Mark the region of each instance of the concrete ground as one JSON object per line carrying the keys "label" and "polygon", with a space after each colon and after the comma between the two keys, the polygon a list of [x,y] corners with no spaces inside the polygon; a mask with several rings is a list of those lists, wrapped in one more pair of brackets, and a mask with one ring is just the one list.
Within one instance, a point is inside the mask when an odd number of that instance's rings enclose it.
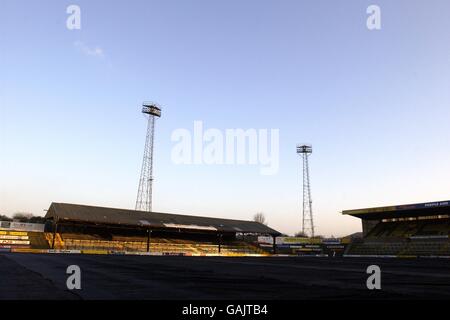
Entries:
{"label": "concrete ground", "polygon": [[[223,257],[121,256],[0,253],[0,299],[137,299],[141,300],[168,299],[174,300],[195,299],[275,299],[280,300],[331,299],[450,299],[450,260],[427,259],[357,258],[274,257],[239,258]],[[66,286],[67,277],[66,270],[69,265],[78,265],[81,269],[81,282],[82,290],[69,291]],[[367,289],[366,281],[369,276],[366,272],[367,267],[374,264],[381,268],[381,290],[373,291]]]}

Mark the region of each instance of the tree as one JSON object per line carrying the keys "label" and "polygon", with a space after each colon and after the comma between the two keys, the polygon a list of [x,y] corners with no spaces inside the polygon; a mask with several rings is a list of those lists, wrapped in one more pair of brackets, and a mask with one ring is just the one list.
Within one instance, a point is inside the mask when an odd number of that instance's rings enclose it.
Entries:
{"label": "tree", "polygon": [[308,237],[307,234],[302,231],[298,231],[300,232],[295,233],[295,237],[306,238]]}
{"label": "tree", "polygon": [[260,212],[259,212],[255,214],[253,218],[254,221],[259,223],[267,225],[268,224],[265,216],[264,213]]}
{"label": "tree", "polygon": [[45,224],[47,220],[45,217],[39,216],[35,216],[31,217],[28,221],[30,223]]}
{"label": "tree", "polygon": [[29,213],[24,213],[18,212],[13,215],[13,220],[16,221],[24,223],[41,223],[41,224],[46,222],[46,220],[44,217],[40,216],[34,216],[33,214]]}
{"label": "tree", "polygon": [[9,217],[5,215],[0,215],[0,221],[10,221],[13,220]]}
{"label": "tree", "polygon": [[33,216],[34,215],[30,213],[18,212],[13,215],[13,220],[21,222],[28,222]]}

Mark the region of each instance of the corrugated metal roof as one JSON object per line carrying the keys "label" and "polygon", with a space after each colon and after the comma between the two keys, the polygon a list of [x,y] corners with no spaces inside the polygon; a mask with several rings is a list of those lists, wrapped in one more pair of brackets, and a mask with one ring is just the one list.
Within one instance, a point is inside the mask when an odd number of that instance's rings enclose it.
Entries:
{"label": "corrugated metal roof", "polygon": [[279,235],[279,232],[263,224],[252,221],[233,220],[216,218],[154,212],[149,212],[112,208],[62,203],[52,203],[46,215],[46,218],[56,218],[62,220],[101,224],[117,225],[141,227],[168,228],[213,231],[255,233],[264,234]]}

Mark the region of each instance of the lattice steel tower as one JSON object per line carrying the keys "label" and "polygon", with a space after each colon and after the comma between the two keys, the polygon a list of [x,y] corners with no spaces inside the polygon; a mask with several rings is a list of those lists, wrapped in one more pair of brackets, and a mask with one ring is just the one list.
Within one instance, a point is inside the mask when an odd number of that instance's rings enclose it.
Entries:
{"label": "lattice steel tower", "polygon": [[310,182],[309,165],[308,159],[310,154],[312,154],[312,146],[305,144],[298,144],[297,147],[297,153],[301,156],[303,164],[303,209],[302,228],[302,232],[307,235],[309,234],[312,237],[314,237],[314,226],[312,205],[311,190]]}
{"label": "lattice steel tower", "polygon": [[159,118],[161,115],[161,109],[157,104],[150,102],[144,102],[143,105],[142,112],[148,119],[148,123],[146,139],[143,159],[138,191],[135,209],[141,211],[145,211],[152,212],[152,195],[153,173],[153,162],[154,144],[155,122],[155,118]]}

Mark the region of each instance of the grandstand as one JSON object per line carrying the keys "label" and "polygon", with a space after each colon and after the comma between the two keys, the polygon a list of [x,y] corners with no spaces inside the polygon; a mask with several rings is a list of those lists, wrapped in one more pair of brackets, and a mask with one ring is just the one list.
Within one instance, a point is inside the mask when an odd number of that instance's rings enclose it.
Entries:
{"label": "grandstand", "polygon": [[343,214],[350,215],[361,219],[363,230],[363,239],[355,239],[346,250],[346,254],[351,255],[377,255],[400,256],[450,256],[450,243],[449,239],[450,229],[450,201],[442,201],[440,202],[435,202],[405,205],[349,210],[343,211]]}
{"label": "grandstand", "polygon": [[[139,254],[144,253],[171,255],[267,255],[270,251],[261,248],[256,244],[246,240],[246,236],[264,235],[272,237],[274,245],[279,232],[257,222],[192,216],[152,212],[139,211],[60,203],[52,203],[46,215],[47,223],[45,236],[46,242],[51,249],[60,250],[77,250],[87,253],[116,253],[123,252]],[[275,245],[271,251],[275,251]]]}

